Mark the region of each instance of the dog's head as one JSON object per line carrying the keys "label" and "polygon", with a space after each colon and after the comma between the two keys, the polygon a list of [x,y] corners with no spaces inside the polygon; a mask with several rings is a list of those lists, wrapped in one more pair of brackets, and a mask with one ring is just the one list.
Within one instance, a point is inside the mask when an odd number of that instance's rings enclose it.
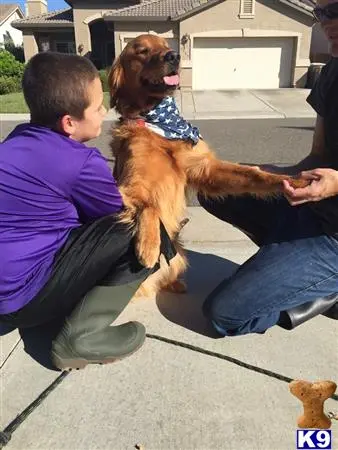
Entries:
{"label": "dog's head", "polygon": [[132,117],[148,110],[166,96],[172,94],[179,84],[179,66],[180,58],[179,54],[171,49],[166,40],[158,36],[149,34],[139,36],[128,43],[120,55],[115,61],[109,75],[109,82],[111,98],[111,107],[115,107],[120,114],[124,117]]}

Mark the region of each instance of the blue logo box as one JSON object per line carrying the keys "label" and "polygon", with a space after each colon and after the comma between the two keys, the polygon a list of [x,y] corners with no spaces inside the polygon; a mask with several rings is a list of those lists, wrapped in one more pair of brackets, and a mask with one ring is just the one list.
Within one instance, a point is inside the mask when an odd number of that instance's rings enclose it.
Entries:
{"label": "blue logo box", "polygon": [[297,450],[307,449],[318,450],[323,449],[332,450],[332,430],[303,429],[298,429],[297,432]]}

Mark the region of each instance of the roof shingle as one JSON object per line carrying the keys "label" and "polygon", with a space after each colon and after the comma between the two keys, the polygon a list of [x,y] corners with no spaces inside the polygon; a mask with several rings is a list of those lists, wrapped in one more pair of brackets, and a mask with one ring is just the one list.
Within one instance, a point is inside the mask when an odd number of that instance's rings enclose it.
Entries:
{"label": "roof shingle", "polygon": [[28,17],[24,19],[18,20],[13,22],[12,25],[17,28],[23,28],[28,26],[41,25],[49,25],[51,26],[56,25],[73,26],[73,11],[70,7],[65,9],[59,10],[44,14]]}
{"label": "roof shingle", "polygon": [[[114,19],[126,20],[136,18],[158,18],[162,20],[176,20],[187,14],[197,11],[221,2],[222,0],[147,0],[139,4],[129,6],[119,7],[105,13],[104,16]],[[34,26],[62,26],[73,27],[73,12],[72,8],[68,8],[56,11],[15,21],[11,24],[19,29]],[[282,0],[283,2],[302,9],[309,14],[315,5],[315,0]]]}
{"label": "roof shingle", "polygon": [[4,4],[0,4],[0,24],[12,13],[18,8],[20,9],[18,4],[12,3],[8,3]]}
{"label": "roof shingle", "polygon": [[292,5],[297,6],[307,11],[311,12],[313,9],[316,3],[316,0],[286,0]]}
{"label": "roof shingle", "polygon": [[174,19],[186,13],[192,12],[194,10],[220,2],[222,0],[149,0],[136,5],[113,10],[106,13],[105,16],[114,17],[157,17],[161,18]]}
{"label": "roof shingle", "polygon": [[[174,20],[184,15],[212,5],[220,2],[222,0],[148,0],[136,5],[129,6],[121,8],[116,8],[106,13],[104,16],[117,19],[142,17],[147,18],[160,18],[170,20],[170,19]],[[307,13],[311,12],[315,4],[315,0],[284,0],[284,2],[302,9]]]}

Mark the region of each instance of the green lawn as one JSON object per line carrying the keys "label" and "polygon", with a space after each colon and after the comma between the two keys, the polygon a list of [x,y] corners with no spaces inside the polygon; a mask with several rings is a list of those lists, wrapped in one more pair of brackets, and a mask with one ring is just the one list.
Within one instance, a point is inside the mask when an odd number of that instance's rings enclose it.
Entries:
{"label": "green lawn", "polygon": [[[29,112],[27,107],[22,93],[13,93],[11,94],[0,95],[0,113],[27,113]],[[109,95],[106,91],[104,94],[104,103],[108,110],[109,107]]]}
{"label": "green lawn", "polygon": [[14,93],[10,94],[0,95],[0,113],[28,113],[28,109],[27,107],[23,96],[22,93]]}

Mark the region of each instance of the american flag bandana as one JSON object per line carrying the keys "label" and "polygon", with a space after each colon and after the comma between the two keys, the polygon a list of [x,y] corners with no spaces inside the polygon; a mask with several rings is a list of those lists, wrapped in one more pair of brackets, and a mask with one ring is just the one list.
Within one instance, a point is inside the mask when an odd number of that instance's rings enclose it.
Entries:
{"label": "american flag bandana", "polygon": [[145,126],[160,135],[168,139],[191,140],[195,145],[202,138],[197,127],[195,127],[187,121],[181,116],[174,98],[169,96],[163,99],[158,105],[143,116],[145,120]]}

